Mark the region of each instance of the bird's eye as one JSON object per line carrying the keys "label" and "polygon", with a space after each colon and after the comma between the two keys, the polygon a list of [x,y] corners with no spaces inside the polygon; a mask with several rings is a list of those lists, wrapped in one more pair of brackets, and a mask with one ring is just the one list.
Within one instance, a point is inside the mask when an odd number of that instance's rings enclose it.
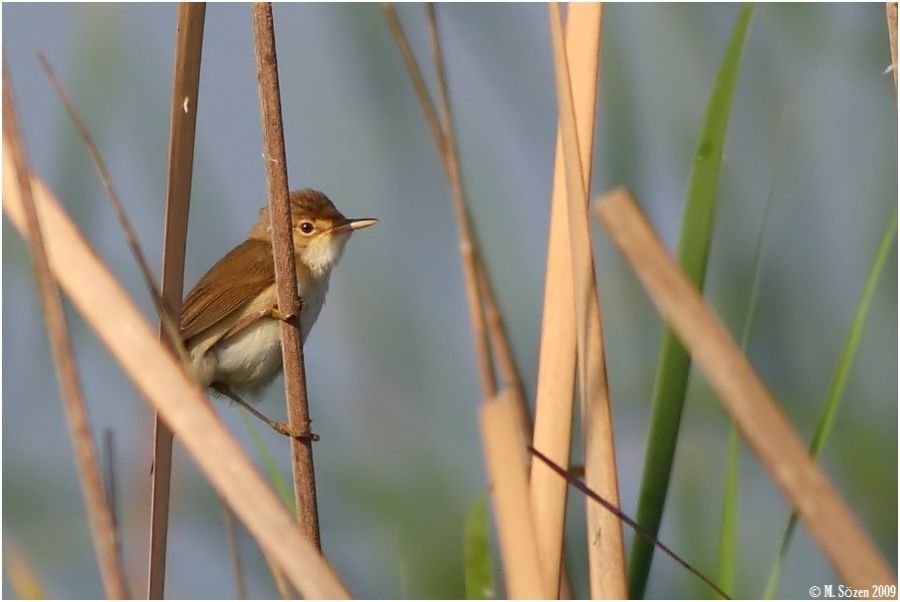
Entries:
{"label": "bird's eye", "polygon": [[309,234],[313,232],[314,228],[313,222],[305,221],[300,224],[300,230],[305,234]]}

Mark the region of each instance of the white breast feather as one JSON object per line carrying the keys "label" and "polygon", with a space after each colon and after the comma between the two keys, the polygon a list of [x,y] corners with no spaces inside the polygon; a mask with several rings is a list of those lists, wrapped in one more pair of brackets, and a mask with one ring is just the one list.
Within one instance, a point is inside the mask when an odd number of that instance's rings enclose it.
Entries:
{"label": "white breast feather", "polygon": [[[280,321],[270,318],[263,318],[239,335],[230,338],[225,342],[215,346],[207,356],[215,355],[215,375],[210,380],[223,382],[239,393],[255,395],[278,375],[282,369]],[[303,305],[301,312],[301,328],[304,343],[322,308],[329,283],[329,274],[298,286]]]}

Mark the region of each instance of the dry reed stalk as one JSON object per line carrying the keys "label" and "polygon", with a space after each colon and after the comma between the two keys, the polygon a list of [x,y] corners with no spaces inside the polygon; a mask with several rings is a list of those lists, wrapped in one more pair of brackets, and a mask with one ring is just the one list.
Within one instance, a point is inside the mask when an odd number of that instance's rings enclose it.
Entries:
{"label": "dry reed stalk", "polygon": [[886,18],[888,29],[891,58],[891,68],[895,82],[895,89],[896,91],[898,80],[897,66],[898,56],[897,46],[898,24],[898,4],[895,2],[886,2]]}
{"label": "dry reed stalk", "polygon": [[[75,307],[147,399],[158,411],[197,462],[199,467],[267,554],[280,565],[301,594],[308,598],[344,598],[348,592],[314,546],[302,534],[275,494],[209,405],[194,380],[161,344],[143,315],[64,213],[50,191],[34,176],[32,184],[45,239],[50,268]],[[22,202],[4,139],[3,156],[3,211],[21,234],[27,238]]]}
{"label": "dry reed stalk", "polygon": [[423,77],[395,8],[392,3],[384,3],[382,7],[393,36],[398,48],[422,109],[425,114],[425,118],[443,166],[446,170],[446,164],[444,163],[445,149],[444,133]]}
{"label": "dry reed stalk", "polygon": [[[446,131],[453,129],[444,73],[444,65],[434,11],[428,10],[430,36],[441,97],[442,120],[438,115],[395,9],[392,4],[384,4],[384,11],[414,88],[450,185],[460,234],[460,246],[466,280],[470,312],[473,322],[473,335],[479,359],[479,370],[482,375],[482,391],[489,399],[497,390],[491,359],[492,345],[506,385],[515,394],[518,418],[529,437],[532,430],[531,417],[524,393],[521,376],[514,359],[506,329],[481,252],[469,211],[457,159],[458,155],[453,134]],[[474,286],[468,278],[469,258],[474,268]],[[477,313],[472,305],[473,298],[481,309]],[[484,337],[485,328],[491,345]]]}
{"label": "dry reed stalk", "polygon": [[[273,16],[271,3],[254,3],[251,8],[252,14],[263,136],[264,157],[271,221],[274,261],[279,310],[290,315],[299,315],[300,308],[297,299],[297,288],[287,173]],[[299,319],[281,323],[281,333],[286,402],[289,425],[297,432],[310,431],[310,421]],[[297,518],[302,531],[317,548],[321,548],[318,518],[315,479],[311,438],[291,438],[290,445]]]}
{"label": "dry reed stalk", "polygon": [[231,565],[235,580],[236,598],[244,600],[248,598],[247,590],[243,572],[243,566],[240,555],[239,544],[237,537],[237,530],[231,512],[223,500],[223,521],[225,528],[225,533]]}
{"label": "dry reed stalk", "polygon": [[867,590],[874,584],[897,584],[896,577],[817,465],[809,456],[807,446],[796,433],[717,317],[677,266],[628,192],[623,189],[616,189],[605,195],[596,206],[597,215],[619,249],[623,253],[665,320],[669,323],[707,379],[722,404],[775,482],[781,489],[845,584]]}
{"label": "dry reed stalk", "polygon": [[483,259],[479,251],[475,257],[476,276],[484,303],[483,307],[487,328],[491,343],[505,387],[509,389],[515,400],[517,420],[521,425],[527,441],[531,441],[533,430],[533,423],[521,377],[513,355],[507,331],[503,318],[496,301],[492,284]]}
{"label": "dry reed stalk", "polygon": [[[449,103],[444,63],[433,2],[426,5],[429,35],[438,87],[438,104],[440,112],[440,128],[443,135],[443,144],[437,144],[450,186],[460,243],[459,249],[462,262],[468,302],[482,386],[482,396],[485,401],[496,395],[497,385],[492,360],[491,348],[484,315],[483,289],[479,286],[476,266],[477,244],[474,240],[472,222],[462,182],[452,112]],[[490,280],[486,274],[485,280]]]}
{"label": "dry reed stalk", "polygon": [[[559,6],[551,3],[549,7],[564,167],[575,314],[578,376],[585,450],[585,475],[588,486],[613,504],[619,506],[619,498],[612,419],[606,371],[600,311],[594,272],[588,213],[587,187],[591,165],[589,160],[582,166],[571,83]],[[625,577],[624,547],[621,524],[617,518],[592,504],[586,504],[587,538],[591,598],[626,598],[628,594]],[[576,75],[594,80],[599,60],[599,41],[602,6],[583,6],[584,11],[592,8],[597,40],[585,48],[593,53],[589,60],[595,65]],[[589,141],[583,144],[590,151]]]}
{"label": "dry reed stalk", "polygon": [[94,546],[106,595],[110,598],[129,598],[128,588],[121,562],[119,537],[103,486],[103,479],[94,445],[88,414],[82,393],[61,298],[50,268],[43,230],[35,204],[29,168],[13,101],[7,62],[3,62],[3,120],[4,206],[8,201],[7,180],[15,184],[9,195],[16,195],[24,215],[24,230],[32,258],[41,304],[74,453],[74,458],[87,511]]}
{"label": "dry reed stalk", "polygon": [[87,150],[104,187],[125,238],[126,243],[137,263],[145,286],[173,350],[183,362],[187,363],[187,356],[173,312],[166,304],[154,281],[152,271],[138,241],[137,234],[128,217],[123,204],[114,186],[101,154],[84,122],[46,58],[39,52],[38,58],[66,110],[71,121]]}
{"label": "dry reed stalk", "polygon": [[[556,149],[548,244],[535,411],[534,446],[558,465],[568,468],[571,446],[576,357],[576,326],[571,253],[561,133],[558,132]],[[567,21],[566,45],[573,75],[573,95],[581,161],[586,165],[590,164],[592,155],[599,57],[599,32],[601,13],[593,4],[571,4]],[[545,579],[550,584],[558,583],[562,558],[567,485],[547,464],[538,462],[531,465],[531,502]],[[585,189],[589,189],[590,169],[583,173]]]}
{"label": "dry reed stalk", "polygon": [[[191,185],[203,35],[206,3],[180,3],[178,9],[170,118],[169,155],[161,294],[173,316],[180,313],[183,291],[184,264]],[[154,418],[153,453],[148,584],[148,599],[162,599],[164,592],[168,519],[171,477],[172,433],[156,413]],[[164,324],[160,322],[160,339],[166,341]]]}
{"label": "dry reed stalk", "polygon": [[113,526],[118,532],[119,522],[118,502],[116,493],[117,489],[114,435],[113,431],[106,428],[103,432],[103,455],[105,459],[104,468],[104,489],[112,521]]}
{"label": "dry reed stalk", "polygon": [[526,453],[524,436],[516,419],[515,401],[509,389],[504,389],[493,399],[486,401],[479,410],[479,415],[485,456],[492,496],[507,596],[512,599],[549,599],[555,590],[544,584],[528,497],[528,479],[525,457]]}

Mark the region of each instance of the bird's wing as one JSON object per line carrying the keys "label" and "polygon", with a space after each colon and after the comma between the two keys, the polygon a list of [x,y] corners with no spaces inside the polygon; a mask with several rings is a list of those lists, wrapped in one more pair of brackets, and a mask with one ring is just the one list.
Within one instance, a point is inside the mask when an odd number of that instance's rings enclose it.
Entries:
{"label": "bird's wing", "polygon": [[182,338],[186,341],[216,325],[250,303],[268,287],[274,283],[274,265],[270,243],[262,240],[248,239],[233,249],[214,265],[193,288],[183,302],[180,319],[180,327]]}

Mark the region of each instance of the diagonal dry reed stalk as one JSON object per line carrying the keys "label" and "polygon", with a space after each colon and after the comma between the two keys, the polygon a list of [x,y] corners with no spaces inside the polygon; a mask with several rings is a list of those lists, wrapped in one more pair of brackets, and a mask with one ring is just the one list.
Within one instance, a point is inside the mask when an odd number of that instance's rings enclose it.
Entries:
{"label": "diagonal dry reed stalk", "polygon": [[[497,389],[496,379],[492,362],[492,354],[484,314],[483,289],[479,286],[476,267],[477,245],[474,240],[473,226],[462,182],[452,114],[449,103],[444,63],[433,3],[427,3],[429,35],[438,87],[438,92],[440,115],[440,130],[442,134],[442,143],[436,141],[446,173],[450,187],[460,241],[460,249],[470,314],[473,326],[483,397],[486,400],[496,395]],[[489,276],[484,279],[489,282]]]}
{"label": "diagonal dry reed stalk", "polygon": [[53,69],[45,57],[39,53],[38,58],[67,112],[70,119],[85,146],[100,177],[130,251],[137,262],[145,287],[149,292],[156,311],[171,347],[183,363],[187,364],[187,355],[181,340],[178,327],[173,312],[166,304],[154,281],[152,271],[139,243],[136,232],[129,219],[107,169],[104,161],[88,129],[74,105],[66,93]]}
{"label": "diagonal dry reed stalk", "polygon": [[[585,449],[585,473],[588,486],[618,506],[619,499],[613,428],[606,371],[599,303],[595,279],[588,216],[587,188],[590,160],[583,165],[580,156],[572,87],[559,6],[551,3],[549,7],[558,104],[566,190],[576,330],[578,376]],[[588,556],[591,598],[626,598],[624,551],[621,524],[616,517],[589,503],[586,508]],[[602,15],[600,6],[594,6],[598,37]]]}
{"label": "diagonal dry reed stalk", "polygon": [[507,596],[512,599],[546,599],[555,596],[555,587],[551,588],[544,583],[528,498],[528,478],[524,456],[526,443],[516,418],[516,403],[510,390],[504,389],[495,398],[485,401],[479,411],[482,438],[489,480],[492,484],[492,496]]}
{"label": "diagonal dry reed stalk", "polygon": [[897,585],[896,577],[817,465],[809,456],[807,447],[794,430],[724,327],[669,254],[627,191],[617,189],[603,196],[596,208],[599,219],[629,263],[664,318],[672,327],[716,393],[725,410],[734,421],[770,476],[783,492],[845,584],[868,591],[872,584]]}
{"label": "diagonal dry reed stalk", "polygon": [[[252,15],[263,134],[264,157],[270,210],[278,303],[280,310],[290,315],[299,315],[289,196],[273,17],[271,3],[257,3],[252,5]],[[299,320],[281,323],[281,332],[287,414],[290,426],[297,432],[309,431],[310,421]],[[297,517],[303,532],[316,547],[320,549],[320,540],[312,447],[310,438],[292,438],[290,444]]]}
{"label": "diagonal dry reed stalk", "polygon": [[104,489],[85,402],[83,398],[61,298],[52,274],[45,245],[45,238],[33,195],[30,173],[15,110],[7,63],[3,62],[3,123],[4,203],[9,202],[6,190],[7,179],[16,181],[10,193],[16,195],[24,215],[24,229],[31,254],[41,303],[74,452],[74,457],[87,510],[91,533],[106,595],[111,598],[129,598],[128,588],[121,562],[119,537]]}
{"label": "diagonal dry reed stalk", "polygon": [[264,550],[263,555],[264,561],[268,568],[272,576],[274,586],[281,599],[286,600],[296,597],[292,593],[282,570],[271,560]]}
{"label": "diagonal dry reed stalk", "polygon": [[506,388],[508,388],[516,401],[516,415],[528,440],[532,438],[533,426],[532,419],[520,373],[514,358],[509,338],[503,317],[499,309],[495,296],[492,283],[486,269],[485,263],[480,253],[476,247],[475,265],[478,284],[484,300],[483,308],[488,331],[500,373]]}
{"label": "diagonal dry reed stalk", "polygon": [[[170,122],[169,155],[162,279],[162,297],[175,316],[180,312],[183,290],[184,262],[191,186],[203,35],[205,20],[205,3],[180,3],[178,9]],[[168,517],[171,476],[172,434],[157,412],[154,419],[153,468],[151,498],[150,540],[148,586],[148,597],[152,599],[163,598],[164,590]],[[164,337],[164,326],[162,322],[160,336]]]}
{"label": "diagonal dry reed stalk", "polygon": [[[161,344],[143,315],[65,214],[49,190],[34,177],[32,186],[45,237],[49,262],[52,272],[74,306],[141,391],[183,443],[200,468],[266,553],[283,568],[287,577],[303,596],[309,598],[345,598],[348,592],[318,551],[300,531],[277,497],[204,398],[203,393],[177,360]],[[8,156],[4,139],[2,209],[15,228],[27,238],[27,232],[18,182]]]}
{"label": "diagonal dry reed stalk", "polygon": [[[133,254],[144,276],[147,289],[155,303],[160,320],[160,340],[176,351],[184,364],[186,360],[182,342],[177,335],[173,317],[180,310],[190,190],[192,175],[193,149],[199,81],[200,56],[206,4],[183,4],[179,5],[171,127],[163,277],[162,294],[153,286],[148,263],[103,160],[84,123],[46,59],[41,60],[94,162]],[[153,473],[151,501],[150,557],[148,583],[148,598],[162,598],[164,591],[165,565],[172,442],[171,433],[157,415],[155,420]],[[239,556],[234,555],[239,592],[244,591]],[[226,536],[235,537],[230,522],[226,521]],[[225,500],[220,500],[228,517]]]}
{"label": "diagonal dry reed stalk", "polygon": [[428,92],[425,82],[393,5],[385,4],[383,9],[417,95],[451,189],[460,238],[460,247],[478,361],[484,399],[488,399],[496,393],[496,380],[493,369],[492,352],[496,352],[500,370],[507,387],[511,389],[516,399],[517,418],[529,439],[532,429],[530,411],[527,404],[520,374],[515,362],[505,326],[482,255],[469,210],[458,162],[458,154],[448,96],[444,64],[434,9],[430,5],[427,13],[430,38],[438,83],[441,108],[440,118]]}

